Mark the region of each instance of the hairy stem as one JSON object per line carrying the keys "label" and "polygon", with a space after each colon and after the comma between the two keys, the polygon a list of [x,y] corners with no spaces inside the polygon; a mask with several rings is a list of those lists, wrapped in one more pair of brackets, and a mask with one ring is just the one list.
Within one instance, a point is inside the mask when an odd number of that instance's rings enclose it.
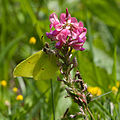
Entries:
{"label": "hairy stem", "polygon": [[92,119],[93,120],[95,120],[91,112],[87,106],[87,110],[90,115]]}

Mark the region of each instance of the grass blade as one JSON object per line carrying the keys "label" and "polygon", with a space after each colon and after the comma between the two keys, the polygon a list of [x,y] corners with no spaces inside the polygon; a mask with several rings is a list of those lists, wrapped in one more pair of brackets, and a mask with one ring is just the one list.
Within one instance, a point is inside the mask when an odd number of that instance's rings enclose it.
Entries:
{"label": "grass blade", "polygon": [[53,120],[55,120],[55,110],[54,103],[54,99],[53,86],[52,79],[50,80],[51,86],[51,93],[52,99],[52,103],[53,115]]}

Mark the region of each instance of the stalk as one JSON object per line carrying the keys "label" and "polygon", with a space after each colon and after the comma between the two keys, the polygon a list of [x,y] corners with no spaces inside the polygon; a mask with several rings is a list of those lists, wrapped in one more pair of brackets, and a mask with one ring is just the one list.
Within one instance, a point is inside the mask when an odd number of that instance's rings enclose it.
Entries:
{"label": "stalk", "polygon": [[53,86],[52,79],[50,80],[51,86],[51,91],[52,103],[53,116],[53,120],[55,120],[55,110],[54,103],[54,99]]}

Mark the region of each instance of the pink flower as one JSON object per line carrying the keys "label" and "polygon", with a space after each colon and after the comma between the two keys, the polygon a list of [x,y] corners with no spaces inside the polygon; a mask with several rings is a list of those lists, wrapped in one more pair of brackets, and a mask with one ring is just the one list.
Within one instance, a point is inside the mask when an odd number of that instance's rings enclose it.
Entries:
{"label": "pink flower", "polygon": [[[51,24],[50,25],[50,32],[46,32],[47,37],[53,41],[56,41],[56,48],[61,49],[59,48],[63,48],[61,47],[66,44],[71,47],[75,49],[76,50],[80,50],[82,51],[86,48],[83,48],[83,46],[86,40],[86,36],[87,30],[83,25],[84,24],[80,21],[79,23],[75,17],[71,17],[71,15],[69,13],[67,7],[66,10],[66,15],[65,13],[61,13],[60,18],[60,22],[56,14],[54,13],[51,14],[49,18]],[[54,28],[54,30],[51,29]]]}

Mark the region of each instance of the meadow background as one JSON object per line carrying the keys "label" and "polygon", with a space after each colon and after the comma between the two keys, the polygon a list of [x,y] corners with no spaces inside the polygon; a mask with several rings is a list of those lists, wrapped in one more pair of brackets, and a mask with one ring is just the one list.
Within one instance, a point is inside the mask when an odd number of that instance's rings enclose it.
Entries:
{"label": "meadow background", "polygon": [[[49,31],[49,16],[53,11],[59,16],[61,12],[65,12],[66,6],[72,16],[76,17],[78,21],[83,21],[84,25],[87,29],[87,41],[85,44],[86,51],[82,52],[74,52],[78,59],[79,64],[78,68],[84,80],[88,85],[91,92],[95,98],[89,105],[90,108],[96,120],[120,120],[120,89],[119,85],[120,75],[120,13],[120,0],[0,0],[0,120],[53,120],[52,101],[51,92],[50,88],[51,88],[50,80],[44,81],[36,81],[32,79],[19,77],[17,78],[13,78],[13,71],[16,65],[28,57],[35,52],[41,50],[43,47],[45,42],[50,42],[45,33]],[[76,112],[78,109],[77,105],[72,103],[74,102],[68,98],[65,99],[64,97],[66,93],[63,86],[55,79],[53,82],[53,87],[55,110],[55,114],[56,120],[60,120],[64,113],[67,108],[70,107],[72,113]],[[32,45],[29,41],[31,37],[35,37],[36,43]],[[74,120],[82,120],[82,118],[77,118]],[[101,94],[109,93],[109,94],[104,95]],[[102,95],[101,97],[96,96],[98,95]]]}

